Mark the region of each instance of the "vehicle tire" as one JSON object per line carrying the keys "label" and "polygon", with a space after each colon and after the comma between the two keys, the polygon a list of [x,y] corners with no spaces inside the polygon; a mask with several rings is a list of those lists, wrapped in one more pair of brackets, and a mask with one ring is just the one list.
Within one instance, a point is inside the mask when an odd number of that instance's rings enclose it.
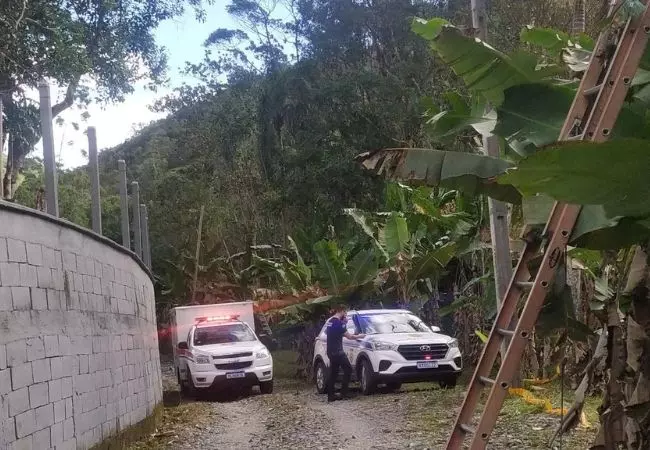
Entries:
{"label": "vehicle tire", "polygon": [[247,397],[251,395],[252,394],[253,386],[246,386],[241,389],[241,395],[245,397]]}
{"label": "vehicle tire", "polygon": [[401,387],[402,383],[398,382],[390,382],[392,383],[387,383],[386,386],[388,390],[394,392],[394,391],[398,391]]}
{"label": "vehicle tire", "polygon": [[370,395],[374,393],[376,389],[377,384],[374,372],[371,363],[367,359],[363,359],[362,362],[360,382],[361,382],[361,390],[364,395]]}
{"label": "vehicle tire", "polygon": [[260,385],[260,391],[262,395],[266,395],[274,393],[273,392],[273,380],[269,380],[271,381],[261,382]]}
{"label": "vehicle tire", "polygon": [[457,383],[457,377],[450,377],[439,381],[439,384],[442,389],[452,389],[456,387]]}
{"label": "vehicle tire", "polygon": [[181,393],[184,393],[185,387],[184,389],[184,385],[180,377],[180,372],[178,368],[177,369],[177,380]]}
{"label": "vehicle tire", "polygon": [[184,387],[184,391],[182,391],[186,397],[193,399],[197,399],[199,395],[198,396],[198,391],[193,382],[192,376],[190,371],[188,367],[187,372],[188,370],[188,379],[186,382],[182,383],[182,390]]}
{"label": "vehicle tire", "polygon": [[318,394],[324,394],[327,392],[328,372],[326,366],[321,360],[317,360],[315,368],[315,382]]}

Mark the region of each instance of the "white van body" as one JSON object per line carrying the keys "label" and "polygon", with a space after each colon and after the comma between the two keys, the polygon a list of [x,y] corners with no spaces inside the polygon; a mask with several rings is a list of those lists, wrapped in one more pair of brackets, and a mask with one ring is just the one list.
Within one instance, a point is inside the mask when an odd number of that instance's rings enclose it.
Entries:
{"label": "white van body", "polygon": [[172,309],[171,331],[175,365],[179,384],[183,392],[194,396],[203,390],[212,389],[216,390],[243,387],[259,386],[262,393],[271,393],[273,388],[273,364],[271,354],[255,333],[255,326],[252,301],[180,307]]}

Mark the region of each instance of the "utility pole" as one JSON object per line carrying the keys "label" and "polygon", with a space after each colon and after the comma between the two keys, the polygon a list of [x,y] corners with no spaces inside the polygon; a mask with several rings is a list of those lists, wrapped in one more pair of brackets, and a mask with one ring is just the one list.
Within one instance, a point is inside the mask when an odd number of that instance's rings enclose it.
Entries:
{"label": "utility pole", "polygon": [[101,199],[99,175],[97,140],[96,131],[95,127],[88,127],[87,133],[89,148],[89,163],[88,167],[91,186],[91,218],[92,228],[95,233],[102,235]]}
{"label": "utility pole", "polygon": [[40,100],[40,114],[42,131],[44,164],[45,185],[46,193],[46,210],[48,214],[59,217],[58,193],[57,180],[57,171],[55,158],[53,134],[50,85],[43,79],[38,85]]}
{"label": "utility pole", "polygon": [[142,231],[141,227],[140,204],[140,195],[139,184],[136,180],[131,183],[131,202],[132,212],[134,243],[134,250],[140,259],[142,259]]}
{"label": "utility pole", "polygon": [[[499,310],[512,276],[512,263],[509,245],[508,209],[506,204],[488,197],[492,249],[497,305]],[[478,34],[478,38],[487,43],[487,28],[486,5],[485,0],[471,0],[471,7],[473,27]],[[498,138],[492,134],[483,136],[483,151],[489,156],[500,158],[500,151]],[[501,348],[501,355],[503,359],[509,342],[504,339]]]}
{"label": "utility pole", "polygon": [[122,242],[124,247],[130,250],[131,248],[131,244],[129,224],[129,205],[127,183],[126,164],[124,160],[118,160],[119,182],[121,217],[121,224]]}

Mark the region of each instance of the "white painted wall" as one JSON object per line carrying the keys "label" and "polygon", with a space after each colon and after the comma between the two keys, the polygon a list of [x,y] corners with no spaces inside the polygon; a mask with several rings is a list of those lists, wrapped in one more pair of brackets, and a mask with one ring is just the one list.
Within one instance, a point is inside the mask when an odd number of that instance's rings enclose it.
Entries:
{"label": "white painted wall", "polygon": [[162,393],[153,284],[144,267],[129,253],[99,237],[62,221],[51,220],[41,214],[0,202],[0,449],[87,449],[148,416],[161,401]]}

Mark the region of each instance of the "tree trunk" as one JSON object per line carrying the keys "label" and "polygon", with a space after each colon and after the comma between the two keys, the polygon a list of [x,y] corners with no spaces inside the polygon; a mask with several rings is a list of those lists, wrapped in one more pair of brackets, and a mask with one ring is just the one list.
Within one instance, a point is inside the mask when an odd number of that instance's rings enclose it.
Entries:
{"label": "tree trunk", "polygon": [[195,254],[194,263],[193,283],[192,292],[192,304],[196,304],[197,285],[198,277],[199,264],[200,252],[202,237],[203,218],[204,218],[205,207],[203,204],[201,207],[198,225],[197,232],[197,238]]}
{"label": "tree trunk", "polygon": [[577,35],[585,33],[586,27],[586,9],[585,0],[575,0],[574,7],[574,11],[572,19],[572,34]]}
{"label": "tree trunk", "polygon": [[[1,84],[11,87],[6,92],[3,105],[6,116],[12,120],[8,120],[4,127],[4,133],[9,135],[8,155],[6,165],[6,171],[4,175],[2,193],[5,200],[13,200],[17,189],[18,174],[22,171],[26,156],[33,150],[35,145],[41,138],[41,130],[40,115],[38,107],[25,103],[19,105],[12,97],[12,92],[17,88],[14,80],[8,81],[4,80]],[[53,119],[66,109],[73,105],[75,92],[79,81],[78,77],[69,84],[64,99],[52,106],[52,115]]]}

